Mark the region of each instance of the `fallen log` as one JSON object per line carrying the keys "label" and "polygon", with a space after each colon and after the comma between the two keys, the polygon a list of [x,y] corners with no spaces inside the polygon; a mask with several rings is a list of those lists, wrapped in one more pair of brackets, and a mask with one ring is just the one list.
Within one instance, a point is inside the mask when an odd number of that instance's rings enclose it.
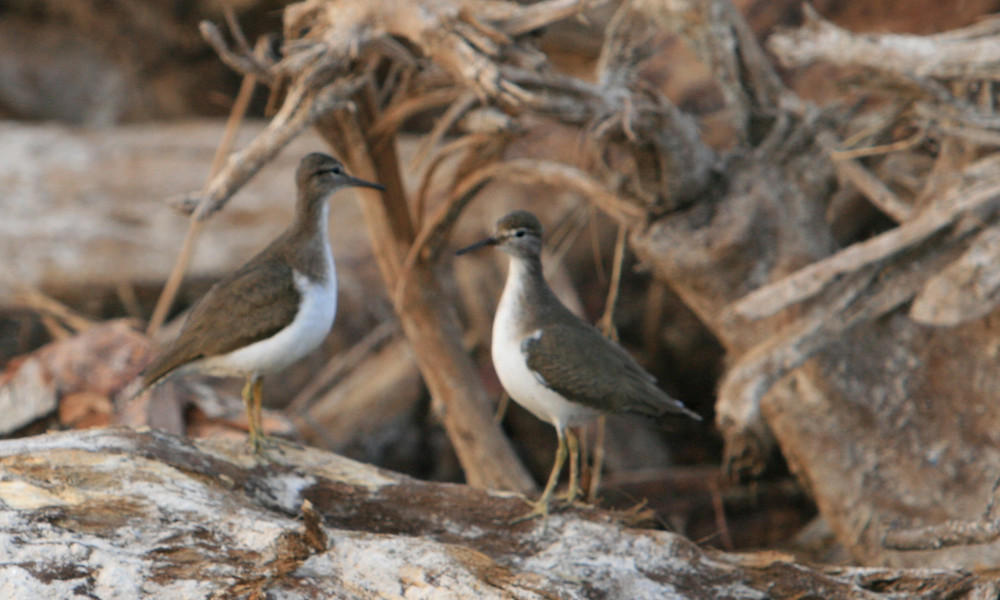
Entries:
{"label": "fallen log", "polygon": [[572,509],[540,521],[509,524],[526,506],[519,495],[493,493],[463,485],[421,482],[325,452],[282,444],[270,463],[256,463],[240,444],[221,440],[192,442],[158,431],[111,428],[53,434],[0,442],[0,594],[9,598],[182,598],[422,597],[439,598],[803,598],[978,598],[997,594],[997,582],[961,571],[807,567],[780,553],[729,554],[702,549],[678,534],[626,527],[622,515],[593,509]]}

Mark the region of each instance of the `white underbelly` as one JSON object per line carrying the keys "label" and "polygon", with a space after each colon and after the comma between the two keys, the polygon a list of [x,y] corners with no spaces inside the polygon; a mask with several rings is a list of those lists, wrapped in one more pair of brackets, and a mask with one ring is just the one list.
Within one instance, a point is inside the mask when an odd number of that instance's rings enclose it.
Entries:
{"label": "white underbelly", "polygon": [[229,375],[263,374],[284,369],[318,347],[330,331],[336,314],[337,290],[335,271],[331,268],[325,284],[315,284],[299,272],[293,272],[296,287],[301,294],[301,303],[295,319],[287,326],[271,337],[225,355],[207,359],[198,366],[200,370],[214,374]]}
{"label": "white underbelly", "polygon": [[521,350],[521,340],[515,337],[502,335],[503,324],[494,327],[491,352],[496,372],[501,383],[513,400],[540,419],[549,423],[559,429],[584,423],[595,417],[598,412],[585,406],[568,401],[560,394],[542,384],[536,376],[527,366],[526,360]]}

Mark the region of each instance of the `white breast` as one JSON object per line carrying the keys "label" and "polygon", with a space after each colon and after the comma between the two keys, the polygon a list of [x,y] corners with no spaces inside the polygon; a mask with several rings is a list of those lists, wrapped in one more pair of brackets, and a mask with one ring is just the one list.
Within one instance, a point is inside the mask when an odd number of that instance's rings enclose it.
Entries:
{"label": "white breast", "polygon": [[294,320],[272,337],[262,340],[226,355],[208,359],[199,365],[200,370],[222,375],[242,375],[254,373],[259,374],[281,370],[303,357],[320,345],[332,327],[336,311],[337,297],[337,287],[334,263],[330,256],[328,274],[324,283],[313,283],[303,274],[293,270],[295,285],[301,296],[299,310]]}
{"label": "white breast", "polygon": [[517,260],[511,260],[511,269],[494,319],[491,350],[494,366],[501,383],[513,400],[539,418],[561,429],[588,421],[598,413],[594,410],[568,401],[562,395],[547,387],[539,380],[539,376],[528,368],[525,356],[521,349],[521,342],[528,337],[541,334],[538,330],[521,335],[517,320],[522,310],[520,286],[522,281],[517,272]]}

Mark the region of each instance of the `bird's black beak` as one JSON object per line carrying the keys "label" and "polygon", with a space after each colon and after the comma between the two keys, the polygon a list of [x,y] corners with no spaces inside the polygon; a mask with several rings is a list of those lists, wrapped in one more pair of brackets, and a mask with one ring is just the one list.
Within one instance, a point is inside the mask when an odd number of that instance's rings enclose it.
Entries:
{"label": "bird's black beak", "polygon": [[492,237],[487,238],[457,251],[455,255],[460,255],[477,250],[483,247],[496,245],[498,242],[497,238],[490,236]]}
{"label": "bird's black beak", "polygon": [[362,179],[351,176],[348,176],[346,179],[348,184],[355,187],[365,187],[374,189],[382,191],[385,191],[385,186],[381,184],[372,182]]}

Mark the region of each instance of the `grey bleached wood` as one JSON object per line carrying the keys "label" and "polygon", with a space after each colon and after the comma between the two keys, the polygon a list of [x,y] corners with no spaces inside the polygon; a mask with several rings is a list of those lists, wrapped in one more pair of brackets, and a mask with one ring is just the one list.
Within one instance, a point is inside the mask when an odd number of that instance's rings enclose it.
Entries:
{"label": "grey bleached wood", "polygon": [[995,41],[1000,29],[1000,20],[994,18],[965,28],[936,35],[871,35],[857,34],[838,27],[823,18],[806,3],[804,7],[805,21],[802,27],[777,33],[768,40],[768,47],[785,67],[803,66],[816,60],[840,66],[861,67],[883,72],[910,73],[918,77],[993,79],[1000,73],[1000,49]]}
{"label": "grey bleached wood", "polygon": [[107,599],[256,598],[353,598],[614,599],[794,598],[813,593],[826,599],[974,599],[997,593],[994,581],[963,572],[806,567],[779,553],[736,555],[706,551],[676,534],[623,527],[608,514],[595,510],[554,515],[547,523],[508,525],[509,519],[523,509],[523,500],[458,485],[420,482],[321,451],[283,445],[272,464],[256,464],[239,443],[190,442],[156,431],[118,428],[61,433],[0,442],[0,594],[8,598],[74,599],[85,596]]}
{"label": "grey bleached wood", "polygon": [[911,318],[926,325],[951,326],[981,318],[995,309],[1000,302],[1000,271],[997,267],[1000,262],[1000,228],[992,226],[979,233],[963,255],[928,280],[914,299],[909,311]]}
{"label": "grey bleached wood", "polygon": [[[193,120],[177,123],[136,124],[104,129],[81,129],[55,124],[0,122],[0,178],[5,182],[0,202],[0,297],[16,283],[42,288],[59,288],[114,286],[121,282],[161,282],[169,272],[189,221],[167,206],[167,199],[191,190],[207,177],[212,155],[225,126],[221,120]],[[213,220],[199,246],[189,275],[208,278],[232,270],[260,249],[290,221],[294,205],[293,172],[300,157],[323,146],[315,137],[301,136],[241,191],[234,209],[222,212]],[[332,241],[337,259],[367,253],[366,239],[356,226],[360,213],[349,197],[331,204]],[[265,128],[262,122],[247,122],[235,142],[242,147]],[[353,277],[349,269],[340,276]]]}

